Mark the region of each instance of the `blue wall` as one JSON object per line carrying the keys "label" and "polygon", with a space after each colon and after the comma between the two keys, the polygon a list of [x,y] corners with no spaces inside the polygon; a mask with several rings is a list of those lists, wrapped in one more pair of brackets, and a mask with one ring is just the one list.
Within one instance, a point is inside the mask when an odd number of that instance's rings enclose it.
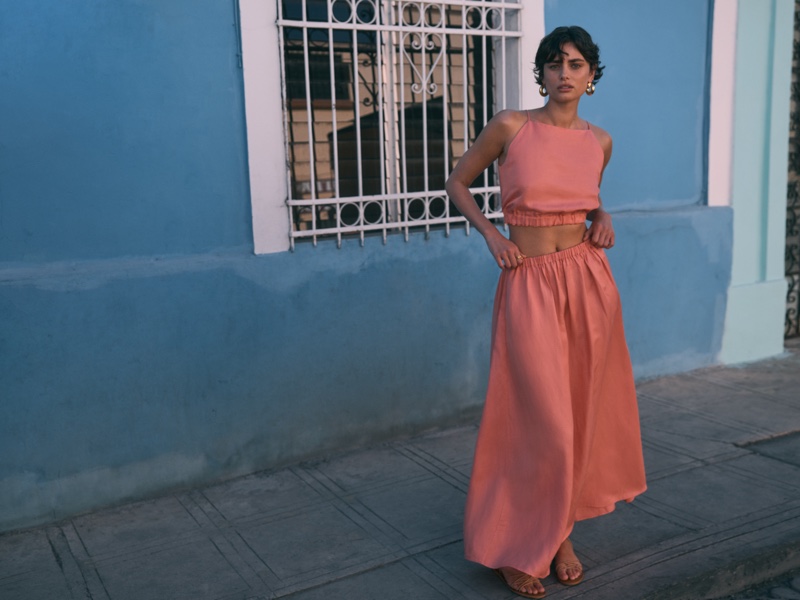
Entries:
{"label": "blue wall", "polygon": [[31,2],[3,2],[0,8],[0,133],[2,202],[0,218],[0,259],[11,261],[44,261],[199,252],[251,243],[247,181],[245,132],[242,117],[243,96],[233,2],[216,0],[125,0],[112,2],[91,0],[35,0]]}
{"label": "blue wall", "polygon": [[[0,366],[4,400],[0,405],[0,488],[14,495],[0,494],[0,525],[16,525],[43,515],[54,518],[123,497],[134,497],[160,487],[194,483],[276,465],[335,448],[351,446],[460,419],[478,407],[485,379],[495,269],[485,261],[481,241],[458,232],[450,240],[394,239],[385,247],[376,239],[362,249],[355,242],[339,252],[332,243],[300,247],[297,252],[258,257],[244,253],[80,263],[61,268],[4,270],[0,299],[2,355]],[[98,471],[115,484],[84,484]]]}
{"label": "blue wall", "polygon": [[614,152],[604,178],[602,194],[604,204],[613,209],[663,208],[704,203],[706,199],[706,156],[710,19],[712,3],[707,0],[671,0],[667,2],[644,2],[640,0],[545,0],[545,24],[547,33],[560,25],[578,25],[584,27],[600,47],[601,61],[606,67],[595,94],[582,100],[581,109],[584,116],[609,131],[614,139]]}
{"label": "blue wall", "polygon": [[722,338],[727,289],[730,282],[732,210],[727,208],[688,207],[659,212],[633,211],[614,216],[618,243],[608,254],[621,294],[626,327],[626,334],[636,377],[645,377],[693,369],[716,362]]}
{"label": "blue wall", "polygon": [[[475,417],[482,403],[487,371],[491,308],[497,272],[479,235],[426,236],[367,238],[365,248],[350,240],[339,251],[333,243],[299,244],[296,252],[253,257],[249,219],[242,86],[232,2],[189,0],[49,1],[0,4],[0,132],[1,197],[0,240],[0,530],[29,525],[105,505],[291,462],[301,458]],[[663,157],[671,171],[666,192],[637,175],[628,192],[615,192],[610,178],[604,185],[609,204],[637,201],[647,210],[617,213],[618,247],[609,253],[620,287],[632,357],[639,377],[713,363],[719,347],[719,324],[730,272],[730,210],[699,207],[665,210],[662,204],[700,189],[696,154],[690,168],[681,164],[685,157]],[[630,105],[601,100],[613,81],[609,66],[607,85],[590,101],[609,115],[590,116],[615,134],[617,183],[639,167],[659,172],[624,141],[637,127],[614,125],[630,112]],[[610,37],[602,46],[611,57],[624,42]],[[687,138],[669,143],[670,152],[692,147]]]}
{"label": "blue wall", "polygon": [[[332,243],[299,247],[297,252],[258,257],[240,253],[85,262],[39,268],[4,268],[0,290],[0,373],[4,396],[0,413],[0,528],[20,526],[179,486],[197,484],[294,461],[307,456],[408,433],[477,415],[486,384],[491,305],[497,273],[480,238],[456,232],[451,237],[414,235],[408,243],[394,236],[386,246],[371,239],[363,249],[353,242],[338,251]],[[639,376],[711,363],[719,341],[717,310],[723,304],[730,264],[730,211],[692,209],[655,217],[633,214],[618,217],[619,247],[610,253],[623,300],[631,353]]]}
{"label": "blue wall", "polygon": [[[707,153],[710,62],[713,4],[711,0],[672,0],[668,2],[643,2],[639,0],[545,0],[545,27],[548,32],[560,25],[581,25],[600,47],[601,63],[606,66],[595,95],[582,99],[581,112],[587,119],[607,129],[614,139],[613,155],[605,173],[601,193],[604,204],[614,213],[618,239],[617,248],[610,254],[626,307],[627,335],[637,375],[644,376],[689,369],[715,361],[720,348],[731,265],[732,211],[707,208]],[[667,330],[670,324],[682,323],[680,332]],[[713,294],[704,279],[714,277]],[[703,289],[700,295],[694,292],[698,285]]]}

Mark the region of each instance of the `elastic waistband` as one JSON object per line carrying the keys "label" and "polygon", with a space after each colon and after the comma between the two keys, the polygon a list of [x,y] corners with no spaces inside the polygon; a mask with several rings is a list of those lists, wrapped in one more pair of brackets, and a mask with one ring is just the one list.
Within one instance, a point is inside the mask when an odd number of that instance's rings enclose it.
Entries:
{"label": "elastic waistband", "polygon": [[507,225],[542,227],[584,223],[587,219],[588,210],[584,210],[550,213],[544,213],[536,212],[524,209],[520,210],[516,210],[510,209],[504,210],[504,220]]}
{"label": "elastic waistband", "polygon": [[577,258],[587,254],[600,252],[601,251],[588,240],[579,244],[557,252],[525,258],[521,266],[541,266]]}

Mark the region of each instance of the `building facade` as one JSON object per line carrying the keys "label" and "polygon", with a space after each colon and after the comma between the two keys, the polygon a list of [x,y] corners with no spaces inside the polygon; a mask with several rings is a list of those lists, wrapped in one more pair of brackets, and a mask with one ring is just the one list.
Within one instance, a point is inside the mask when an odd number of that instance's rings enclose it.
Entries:
{"label": "building facade", "polygon": [[[478,417],[485,387],[492,300],[498,274],[481,238],[466,227],[443,195],[443,178],[488,117],[499,109],[542,105],[530,68],[542,34],[560,24],[582,24],[598,41],[606,70],[595,95],[582,101],[583,116],[610,131],[616,145],[601,191],[616,224],[618,243],[608,254],[621,292],[632,359],[638,378],[762,358],[782,352],[786,284],[783,273],[793,1],[771,0],[639,2],[635,0],[428,1],[379,0],[125,0],[118,2],[39,0],[0,5],[0,310],[0,531],[45,522],[99,507],[273,467],[321,454]],[[492,170],[474,188],[476,199],[502,228]]]}

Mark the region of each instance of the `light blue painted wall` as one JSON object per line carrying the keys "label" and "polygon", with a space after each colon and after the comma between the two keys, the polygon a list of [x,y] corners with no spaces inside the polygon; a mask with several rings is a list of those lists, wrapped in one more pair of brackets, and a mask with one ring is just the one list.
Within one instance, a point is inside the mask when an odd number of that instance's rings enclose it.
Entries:
{"label": "light blue painted wall", "polygon": [[[242,91],[231,3],[191,0],[123,0],[113,3],[39,0],[33,3],[0,3],[0,76],[1,94],[0,345],[0,530],[30,525],[110,504],[284,464],[306,457],[475,417],[481,406],[487,371],[491,306],[497,274],[480,237],[456,229],[448,240],[441,232],[365,243],[299,245],[296,252],[253,257],[249,218]],[[713,363],[720,344],[718,326],[730,272],[731,211],[698,207],[665,210],[671,199],[697,191],[701,177],[672,162],[669,194],[638,194],[644,175],[625,193],[605,189],[610,203],[637,200],[643,210],[615,213],[619,246],[609,253],[622,296],[632,358],[638,377],[681,370]],[[615,125],[631,109],[624,103],[600,101],[594,109],[608,112],[589,117],[610,128],[617,141],[614,163],[619,180],[643,164]],[[603,42],[608,54],[621,53],[622,35]],[[656,58],[664,65],[673,59],[668,51]],[[680,143],[694,153],[690,135]]]}
{"label": "light blue painted wall", "polygon": [[578,25],[584,27],[600,47],[601,61],[606,67],[595,94],[582,100],[581,111],[586,118],[607,129],[614,139],[613,157],[607,169],[602,188],[603,202],[611,209],[663,209],[675,206],[706,203],[706,118],[708,99],[708,51],[711,9],[709,0],[671,0],[667,2],[644,2],[637,0],[545,0],[545,27],[547,32],[561,25]]}
{"label": "light blue painted wall", "polygon": [[[119,261],[87,262],[63,268],[4,271],[0,297],[2,356],[0,371],[5,397],[0,406],[0,498],[0,525],[17,525],[43,515],[52,518],[97,505],[184,484],[196,483],[286,463],[314,454],[403,434],[459,419],[478,406],[484,385],[495,271],[483,255],[482,243],[459,232],[451,240],[394,237],[386,247],[372,239],[364,249],[352,242],[339,252],[332,243],[300,247],[297,252],[257,257],[241,253]],[[98,470],[115,484],[83,485]]]}
{"label": "light blue painted wall", "polygon": [[30,2],[3,2],[0,8],[0,159],[0,260],[37,262],[196,252],[250,244],[249,202],[247,196],[246,142],[242,118],[243,97],[233,2],[216,0],[123,0],[112,2],[73,0],[34,0]]}
{"label": "light blue painted wall", "polygon": [[[614,152],[602,185],[603,202],[615,215],[619,242],[612,263],[620,267],[628,320],[628,338],[638,375],[647,375],[690,369],[713,361],[720,347],[726,303],[725,293],[699,299],[692,289],[708,274],[708,262],[718,265],[714,272],[717,286],[725,286],[730,277],[732,212],[706,208],[706,179],[710,41],[713,3],[705,0],[678,0],[670,2],[571,0],[545,0],[546,31],[561,25],[579,25],[588,30],[601,50],[601,61],[607,66],[595,94],[582,100],[581,109],[585,117],[607,129],[614,139]],[[689,321],[693,324],[687,330],[668,332],[664,328]],[[651,279],[659,282],[661,291],[648,285]],[[697,265],[692,261],[699,256],[707,257]],[[697,310],[698,301],[708,310]]]}
{"label": "light blue painted wall", "polygon": [[646,377],[689,370],[715,363],[721,342],[726,302],[726,290],[730,280],[732,212],[730,208],[687,207],[666,211],[633,211],[614,215],[617,245],[608,254],[622,297],[628,343],[636,377]]}
{"label": "light blue painted wall", "polygon": [[[332,243],[300,246],[297,252],[257,257],[236,252],[179,257],[94,261],[47,267],[7,268],[0,272],[0,373],[4,396],[0,413],[0,530],[55,519],[90,508],[275,466],[310,456],[475,417],[482,402],[487,374],[491,308],[497,273],[480,238],[457,231],[448,239],[435,232],[427,242],[420,233],[407,243],[393,236],[386,246],[371,238],[363,249],[353,242],[338,251]],[[728,209],[687,209],[659,215],[631,214],[618,217],[619,247],[609,253],[621,292],[631,352],[638,377],[711,363],[719,342],[716,327],[730,268]],[[676,243],[687,250],[668,262]],[[666,285],[676,293],[662,294]]]}

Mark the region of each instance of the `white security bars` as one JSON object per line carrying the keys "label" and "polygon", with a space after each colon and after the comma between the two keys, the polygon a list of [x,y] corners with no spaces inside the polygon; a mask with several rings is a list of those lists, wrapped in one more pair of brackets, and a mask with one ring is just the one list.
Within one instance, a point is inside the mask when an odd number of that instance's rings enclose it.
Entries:
{"label": "white security bars", "polygon": [[[407,240],[410,229],[443,226],[448,234],[451,223],[465,222],[444,192],[446,176],[491,115],[508,104],[518,105],[519,98],[508,98],[506,73],[517,73],[520,3],[508,1],[440,0],[436,2],[397,0],[279,0],[278,22],[282,56],[284,114],[292,248],[296,239],[335,236],[340,244],[344,235],[357,235],[363,244],[367,232],[381,233],[385,242],[389,231],[403,231]],[[500,219],[499,191],[492,166],[470,189],[488,218]]]}

